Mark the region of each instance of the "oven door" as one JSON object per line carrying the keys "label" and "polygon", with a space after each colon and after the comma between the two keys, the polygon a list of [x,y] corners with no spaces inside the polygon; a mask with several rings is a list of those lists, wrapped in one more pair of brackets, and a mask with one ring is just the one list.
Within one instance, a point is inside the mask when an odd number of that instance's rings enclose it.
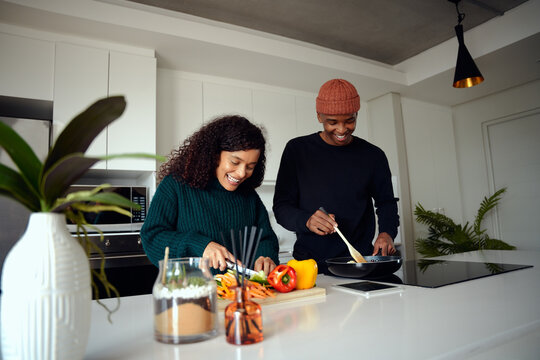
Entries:
{"label": "oven door", "polygon": [[96,275],[103,264],[108,281],[117,289],[121,297],[147,294],[151,294],[154,283],[158,275],[158,268],[153,265],[149,260],[146,255],[143,248],[139,233],[117,233],[113,234],[104,234],[102,241],[99,234],[90,234],[88,239],[92,242],[94,249],[91,253],[89,259],[94,283],[98,288],[99,295],[93,294],[93,299],[115,297],[114,293],[108,293],[102,285]]}

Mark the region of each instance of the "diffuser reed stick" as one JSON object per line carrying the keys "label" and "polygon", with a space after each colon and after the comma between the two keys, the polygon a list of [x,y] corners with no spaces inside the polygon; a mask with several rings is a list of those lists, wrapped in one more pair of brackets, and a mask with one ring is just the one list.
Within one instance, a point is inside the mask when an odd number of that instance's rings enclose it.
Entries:
{"label": "diffuser reed stick", "polygon": [[169,254],[169,248],[168,245],[165,249],[165,253],[163,263],[162,283],[164,286],[166,282],[166,276],[167,266]]}
{"label": "diffuser reed stick", "polygon": [[[246,279],[246,269],[253,266],[255,256],[262,234],[262,230],[260,230],[256,242],[257,228],[253,225],[250,230],[245,226],[243,234],[240,230],[238,233],[238,245],[235,236],[235,231],[230,229],[230,237],[236,270],[235,275],[237,283],[236,291],[236,299],[226,307],[225,312],[226,339],[229,343],[239,345],[255,343],[263,340],[262,314],[260,305],[250,300],[249,295],[248,281]],[[242,275],[238,270],[238,264],[240,256],[243,267]],[[225,239],[221,233],[223,242],[225,245]]]}

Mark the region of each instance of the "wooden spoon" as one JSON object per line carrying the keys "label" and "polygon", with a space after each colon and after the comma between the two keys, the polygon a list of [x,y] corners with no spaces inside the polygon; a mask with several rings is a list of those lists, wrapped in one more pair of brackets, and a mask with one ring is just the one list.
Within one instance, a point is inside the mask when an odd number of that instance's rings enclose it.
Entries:
{"label": "wooden spoon", "polygon": [[361,254],[361,253],[354,248],[347,240],[338,228],[337,226],[334,228],[338,234],[345,243],[347,246],[350,253],[354,260],[358,263],[367,263],[367,262]]}
{"label": "wooden spoon", "polygon": [[[361,253],[356,250],[347,240],[338,228],[336,225],[334,228],[338,234],[345,243],[347,246],[350,253],[354,260],[358,263],[367,263],[367,262],[361,254]],[[328,215],[327,211],[322,207],[318,208],[320,210],[327,215]]]}

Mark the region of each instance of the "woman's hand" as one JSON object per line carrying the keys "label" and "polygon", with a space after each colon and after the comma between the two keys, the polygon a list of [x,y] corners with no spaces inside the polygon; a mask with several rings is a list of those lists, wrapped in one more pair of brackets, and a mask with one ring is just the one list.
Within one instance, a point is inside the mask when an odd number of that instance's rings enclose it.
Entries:
{"label": "woman's hand", "polygon": [[254,268],[253,270],[259,272],[257,271],[263,270],[266,276],[267,275],[276,267],[276,265],[271,258],[267,257],[260,256],[255,262],[254,264]]}
{"label": "woman's hand", "polygon": [[[233,254],[228,251],[225,247],[215,242],[210,242],[205,249],[202,256],[204,258],[208,258],[210,266],[223,272],[227,267],[226,263],[227,259],[234,259]],[[239,265],[242,264],[238,261]]]}
{"label": "woman's hand", "polygon": [[326,235],[330,234],[334,232],[337,225],[334,214],[330,214],[326,215],[323,211],[318,210],[307,220],[306,227],[311,231],[319,235]]}
{"label": "woman's hand", "polygon": [[372,255],[374,256],[378,254],[379,250],[381,250],[381,254],[379,255],[385,256],[394,254],[396,251],[391,236],[387,233],[384,232],[379,234],[374,244],[374,250]]}

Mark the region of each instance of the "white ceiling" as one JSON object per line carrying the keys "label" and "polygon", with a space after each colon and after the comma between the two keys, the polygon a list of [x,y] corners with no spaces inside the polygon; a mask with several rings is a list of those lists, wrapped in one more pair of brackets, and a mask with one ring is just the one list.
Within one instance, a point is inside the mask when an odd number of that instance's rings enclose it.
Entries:
{"label": "white ceiling", "polygon": [[[499,9],[510,9],[501,16],[484,9],[474,9],[471,0],[459,7],[467,15],[463,23],[466,31],[465,42],[486,80],[481,84],[469,89],[455,89],[451,86],[458,44],[452,33],[457,17],[454,5],[446,0],[413,0],[343,1],[348,5],[359,3],[365,5],[364,13],[356,14],[361,25],[375,27],[378,40],[369,44],[362,57],[340,46],[352,46],[348,40],[330,49],[314,43],[318,36],[298,34],[295,39],[248,28],[124,0],[9,0],[0,2],[0,31],[9,31],[23,27],[155,50],[159,68],[185,71],[257,82],[315,93],[323,82],[333,77],[346,78],[355,84],[363,100],[368,100],[389,92],[398,92],[405,96],[442,105],[456,105],[540,78],[540,0],[530,0],[516,6],[520,1],[483,1]],[[332,1],[294,0],[300,4],[329,4],[322,11],[327,11],[330,18],[341,19],[336,14],[332,15]],[[415,23],[425,24],[413,30],[415,36],[395,36],[402,24],[406,30]],[[333,21],[339,29],[332,34],[349,33],[342,26],[355,20],[342,21]],[[388,8],[391,18],[383,17],[384,12],[374,4]],[[365,13],[378,14],[375,21],[368,22]],[[238,5],[241,1],[219,0],[220,4],[229,3]],[[167,3],[192,4],[197,1],[171,1]],[[426,4],[429,16],[424,16],[422,10]],[[210,15],[222,12],[211,7]],[[433,11],[434,2],[440,4],[437,11]],[[469,30],[469,23],[481,24]],[[354,51],[365,51],[360,45]],[[251,0],[260,4],[269,2]],[[441,19],[447,13],[449,20]],[[414,41],[420,44],[412,49]],[[297,22],[305,18],[296,16]]]}
{"label": "white ceiling", "polygon": [[[457,13],[455,4],[447,0],[354,0],[334,2],[326,0],[187,0],[180,1],[170,0],[127,0],[133,2],[222,22],[302,41],[390,65],[395,65],[455,36],[454,27],[457,23]],[[465,30],[471,29],[497,16],[503,16],[505,12],[521,4],[527,0],[462,0],[459,4],[459,11],[466,14],[463,24]]]}

